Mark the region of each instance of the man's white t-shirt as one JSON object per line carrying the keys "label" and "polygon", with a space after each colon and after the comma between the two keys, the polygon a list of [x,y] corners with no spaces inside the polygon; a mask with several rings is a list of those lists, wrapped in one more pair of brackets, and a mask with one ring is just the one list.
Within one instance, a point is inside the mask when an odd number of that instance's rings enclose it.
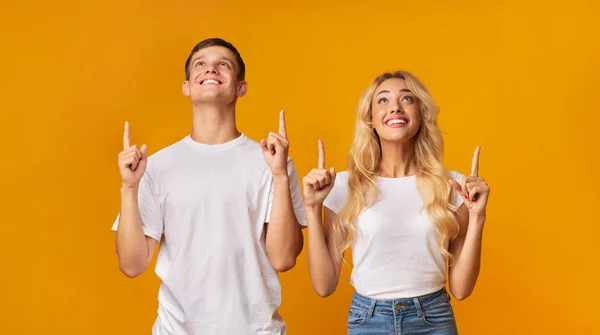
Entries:
{"label": "man's white t-shirt", "polygon": [[[435,292],[445,286],[446,272],[446,259],[438,249],[437,231],[425,210],[423,201],[417,190],[416,176],[390,178],[378,177],[376,187],[376,199],[370,207],[364,209],[358,218],[356,238],[352,245],[353,270],[351,276],[351,283],[359,294],[375,299],[388,300],[416,297]],[[343,171],[337,175],[334,186],[323,205],[335,213],[339,213],[345,204],[348,193],[348,171]],[[452,203],[457,209],[465,200],[455,191]],[[463,175],[451,170],[448,175],[461,184]]]}
{"label": "man's white t-shirt", "polygon": [[[273,177],[258,143],[241,134],[238,138],[224,144],[208,145],[193,141],[189,136],[149,157],[146,171],[140,182],[138,202],[144,234],[161,242],[157,258],[155,271],[161,281],[158,297],[158,316],[152,332],[156,335],[171,334],[181,335],[194,334],[248,334],[285,335],[285,323],[278,313],[281,300],[281,289],[277,273],[270,262],[265,250],[265,222],[269,221],[273,192]],[[299,180],[292,160],[288,159],[288,170],[292,200],[297,219],[305,227],[306,220]],[[118,217],[112,229],[117,231]]]}

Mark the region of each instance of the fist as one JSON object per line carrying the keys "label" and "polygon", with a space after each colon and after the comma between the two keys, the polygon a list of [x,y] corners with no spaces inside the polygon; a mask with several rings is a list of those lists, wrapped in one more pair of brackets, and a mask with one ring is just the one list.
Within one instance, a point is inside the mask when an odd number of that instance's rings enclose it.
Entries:
{"label": "fist", "polygon": [[118,156],[118,164],[123,187],[129,188],[133,188],[138,186],[142,176],[145,173],[148,156],[147,148],[145,144],[139,148],[135,145],[130,145],[130,130],[129,123],[125,122],[123,138],[123,151],[120,152]]}
{"label": "fist", "polygon": [[325,169],[325,158],[323,142],[319,138],[318,143],[319,150],[318,163],[318,167],[313,169],[302,179],[304,191],[304,201],[306,206],[321,206],[327,196],[333,187],[335,182],[336,174],[335,170],[333,167],[329,169]]}

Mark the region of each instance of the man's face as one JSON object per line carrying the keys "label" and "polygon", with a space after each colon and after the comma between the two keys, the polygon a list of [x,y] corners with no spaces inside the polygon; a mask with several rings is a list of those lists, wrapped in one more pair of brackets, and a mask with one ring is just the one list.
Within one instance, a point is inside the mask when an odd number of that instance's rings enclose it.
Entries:
{"label": "man's face", "polygon": [[232,51],[224,47],[218,46],[212,46],[201,49],[192,56],[189,67],[190,75],[188,80],[184,81],[183,86],[183,91],[184,95],[189,96],[194,103],[222,103],[229,104],[245,94],[247,89],[247,83],[242,80],[238,80],[237,76],[239,69]]}

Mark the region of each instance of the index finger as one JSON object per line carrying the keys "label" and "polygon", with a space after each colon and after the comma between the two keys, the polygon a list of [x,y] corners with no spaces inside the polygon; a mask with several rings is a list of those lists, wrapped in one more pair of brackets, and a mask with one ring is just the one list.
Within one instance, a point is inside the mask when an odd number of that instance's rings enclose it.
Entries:
{"label": "index finger", "polygon": [[325,167],[325,158],[324,147],[323,143],[321,139],[318,139],[319,154],[318,157],[318,168],[320,169],[324,169]]}
{"label": "index finger", "polygon": [[123,148],[124,150],[129,148],[130,146],[130,127],[128,121],[126,121],[124,126],[123,143]]}
{"label": "index finger", "polygon": [[282,137],[287,138],[286,133],[285,115],[283,109],[280,113],[279,131],[279,135],[284,136]]}
{"label": "index finger", "polygon": [[479,164],[479,159],[480,147],[478,146],[475,150],[472,163],[472,167],[471,176],[478,176]]}

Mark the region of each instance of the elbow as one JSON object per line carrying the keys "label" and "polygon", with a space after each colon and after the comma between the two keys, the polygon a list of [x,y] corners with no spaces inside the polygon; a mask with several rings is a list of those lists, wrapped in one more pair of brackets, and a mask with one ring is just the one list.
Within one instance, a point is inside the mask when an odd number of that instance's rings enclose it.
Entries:
{"label": "elbow", "polygon": [[329,296],[335,292],[335,288],[333,289],[319,289],[315,288],[315,291],[320,297],[325,298]]}
{"label": "elbow", "polygon": [[281,257],[283,258],[277,260],[271,263],[277,272],[285,272],[290,270],[295,267],[296,263],[296,257]]}
{"label": "elbow", "polygon": [[462,301],[466,299],[471,295],[472,291],[468,290],[451,290],[451,292],[455,299],[459,301]]}
{"label": "elbow", "polygon": [[334,293],[336,289],[336,285],[314,285],[313,283],[313,288],[314,290],[320,297],[325,298],[329,296]]}
{"label": "elbow", "polygon": [[309,266],[309,271],[311,278],[311,282],[313,289],[320,297],[325,298],[331,295],[336,291],[337,285],[337,280],[333,280],[332,278],[328,278],[313,276],[314,275]]}
{"label": "elbow", "polygon": [[456,300],[460,301],[464,300],[469,297],[469,294],[453,294],[453,296],[454,296]]}
{"label": "elbow", "polygon": [[126,277],[131,278],[135,278],[139,276],[143,273],[145,269],[137,267],[120,264],[119,267],[120,270]]}

